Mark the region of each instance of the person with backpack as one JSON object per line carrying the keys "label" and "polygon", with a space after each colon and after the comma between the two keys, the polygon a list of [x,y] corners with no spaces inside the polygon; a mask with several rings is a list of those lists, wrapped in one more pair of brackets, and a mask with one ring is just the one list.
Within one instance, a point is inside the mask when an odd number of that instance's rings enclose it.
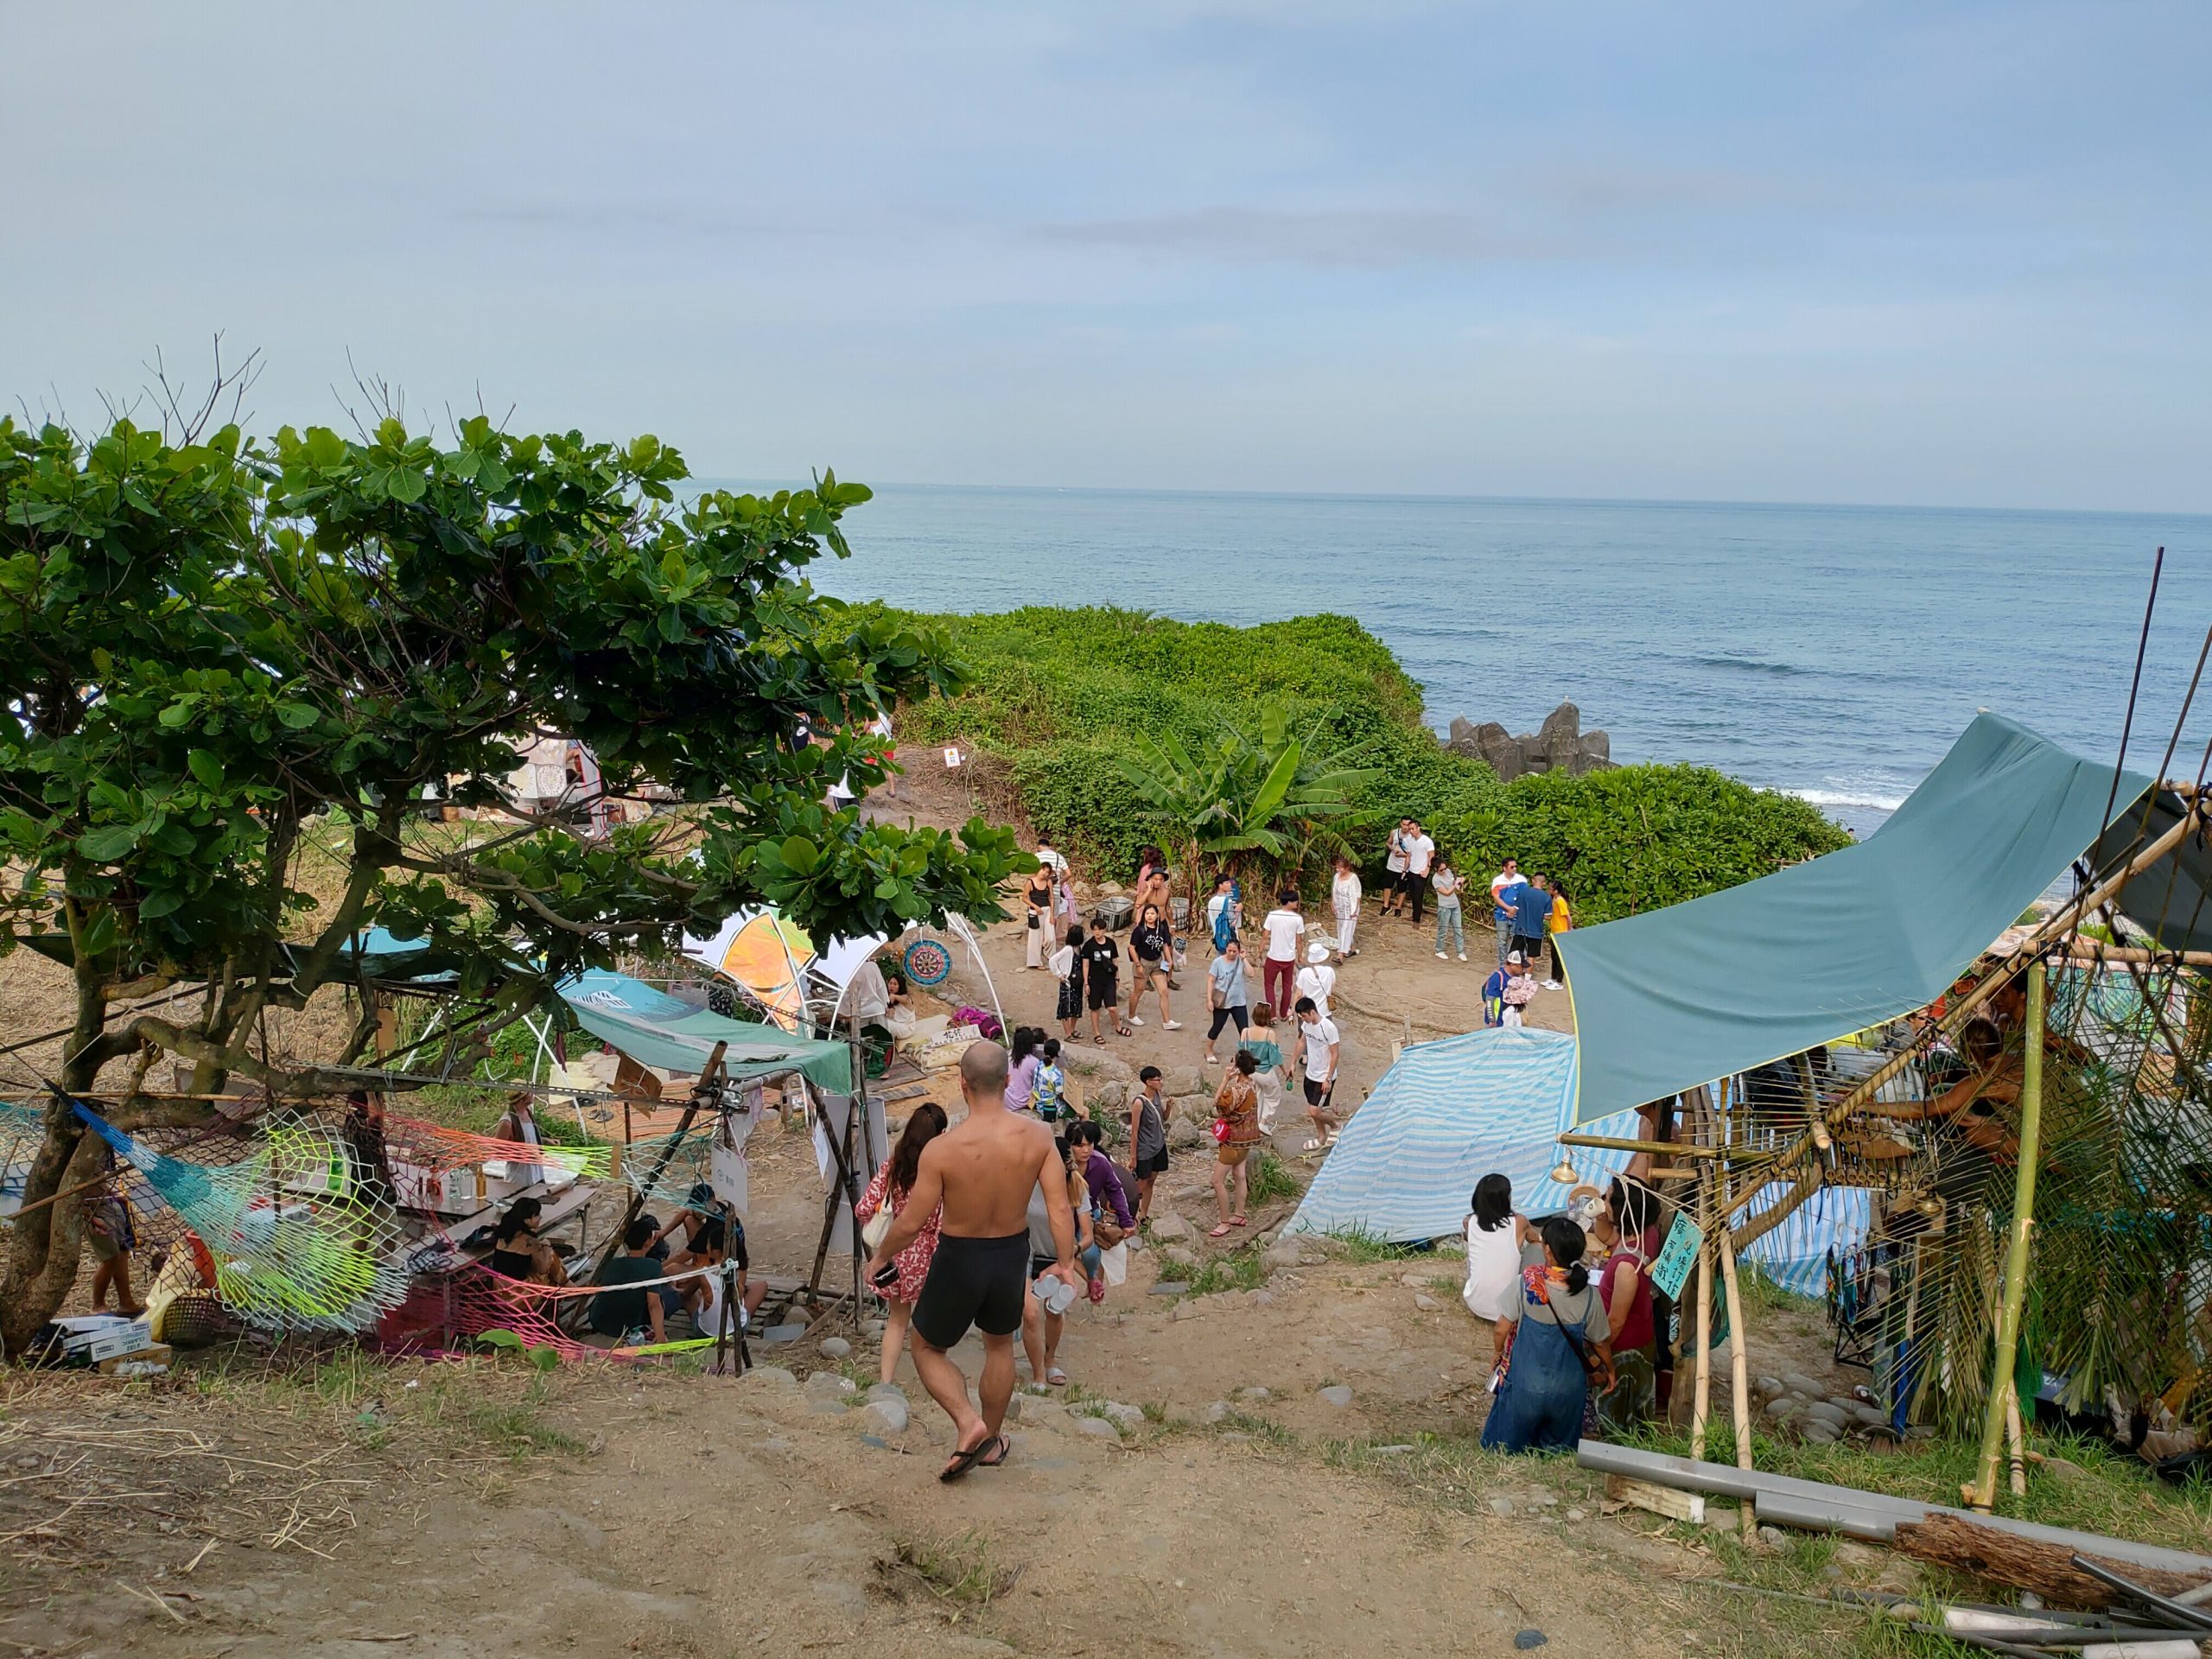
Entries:
{"label": "person with backpack", "polygon": [[1056,1124],[1064,1117],[1072,1120],[1081,1115],[1070,1093],[1065,1070],[1058,1062],[1063,1046],[1059,1039],[1046,1039],[1038,1050],[1039,1064],[1033,1079],[1032,1108],[1041,1121]]}
{"label": "person with backpack", "polygon": [[1484,1449],[1512,1452],[1572,1450],[1580,1439],[1592,1382],[1608,1391],[1616,1384],[1606,1307],[1581,1262],[1588,1243],[1582,1228],[1561,1215],[1541,1224],[1544,1265],[1527,1267],[1493,1330],[1498,1362],[1492,1385],[1495,1396],[1479,1441]]}

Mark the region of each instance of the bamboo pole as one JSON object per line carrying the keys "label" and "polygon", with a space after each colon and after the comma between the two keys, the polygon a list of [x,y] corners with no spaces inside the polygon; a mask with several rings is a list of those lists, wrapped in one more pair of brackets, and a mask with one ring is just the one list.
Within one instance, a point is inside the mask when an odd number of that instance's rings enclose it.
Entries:
{"label": "bamboo pole", "polygon": [[2007,1399],[2017,1411],[2016,1371],[2018,1335],[2024,1302],[2039,1154],[2047,969],[2038,961],[2028,974],[2026,1021],[2015,1193],[2010,1240],[2003,1280],[2003,1295],[1996,1326],[1990,1389],[1981,1440],[1980,1472],[1971,1496],[1970,1507],[1986,1511],[1994,1507],[2000,1450],[2006,1427]]}
{"label": "bamboo pole", "polygon": [[2015,1497],[2025,1497],[2026,1492],[2026,1456],[2023,1423],[2016,1389],[2006,1391],[2006,1438],[2008,1446],[2010,1469],[2010,1490]]}
{"label": "bamboo pole", "polygon": [[[1736,1466],[1747,1471],[1753,1468],[1747,1337],[1735,1253],[1726,1225],[1719,1229],[1715,1246],[1719,1261],[1730,1330],[1732,1405],[1735,1421]],[[1756,1541],[1758,1521],[1754,1503],[1748,1500],[1738,1505],[1741,1535],[1747,1546]],[[1731,1139],[1730,1088],[1725,1080],[1721,1090],[1721,1110],[1717,1122],[1718,1140],[1724,1147]],[[1725,1217],[1731,1206],[1731,1192],[1725,1165],[1721,1173],[1721,1212]]]}
{"label": "bamboo pole", "polygon": [[1694,1383],[1689,1456],[1694,1460],[1702,1460],[1710,1409],[1711,1389],[1711,1320],[1713,1246],[1712,1242],[1709,1182],[1700,1180],[1697,1217],[1706,1236],[1700,1247],[1695,1270],[1697,1301],[1695,1328]]}

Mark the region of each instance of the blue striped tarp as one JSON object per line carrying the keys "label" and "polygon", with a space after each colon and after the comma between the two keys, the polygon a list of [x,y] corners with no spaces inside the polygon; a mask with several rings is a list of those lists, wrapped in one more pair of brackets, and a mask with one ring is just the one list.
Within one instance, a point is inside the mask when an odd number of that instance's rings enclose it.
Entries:
{"label": "blue striped tarp", "polygon": [[[1549,1179],[1563,1152],[1556,1137],[1571,1127],[1575,1094],[1576,1044],[1569,1034],[1526,1027],[1484,1029],[1407,1048],[1351,1120],[1318,1172],[1286,1232],[1361,1232],[1402,1244],[1460,1235],[1477,1180],[1493,1172],[1508,1176],[1519,1211],[1536,1217],[1564,1210],[1569,1190]],[[1870,1204],[1863,1191],[1821,1191],[1783,1225],[1754,1243],[1745,1255],[1784,1289],[1809,1298],[1823,1294],[1827,1251],[1856,1249],[1866,1230]],[[1629,1160],[1626,1153],[1574,1148],[1570,1160],[1581,1180],[1603,1188]],[[1597,1135],[1634,1138],[1640,1131],[1633,1112],[1581,1126]],[[1773,1198],[1764,1194],[1751,1208],[1753,1215]]]}

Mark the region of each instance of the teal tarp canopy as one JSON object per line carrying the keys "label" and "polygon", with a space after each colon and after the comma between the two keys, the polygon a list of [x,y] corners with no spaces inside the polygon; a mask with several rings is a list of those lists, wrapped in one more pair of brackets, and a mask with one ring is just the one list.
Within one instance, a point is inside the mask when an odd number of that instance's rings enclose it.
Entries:
{"label": "teal tarp canopy", "polygon": [[727,1042],[723,1060],[728,1075],[740,1079],[798,1070],[822,1090],[844,1096],[854,1091],[849,1049],[846,1044],[798,1038],[773,1027],[747,1023],[692,1007],[629,976],[598,969],[588,969],[557,986],[557,993],[586,1030],[640,1064],[695,1075],[703,1071],[716,1042]]}
{"label": "teal tarp canopy", "polygon": [[[1983,713],[1893,817],[1863,842],[1696,900],[1557,936],[1573,1003],[1580,1061],[1575,1121],[1582,1124],[1747,1070],[1925,1007],[1940,995],[2105,832],[2107,800],[2113,799],[2112,855],[2131,842],[2152,779],[2123,772],[2114,796],[2113,765],[2081,759],[2004,717]],[[2130,881],[2122,908],[2170,948],[2188,948],[2204,855],[2191,850],[2177,882],[2165,864]],[[2150,834],[2172,822],[2171,798],[2161,795]],[[2183,925],[2162,926],[2168,910]]]}

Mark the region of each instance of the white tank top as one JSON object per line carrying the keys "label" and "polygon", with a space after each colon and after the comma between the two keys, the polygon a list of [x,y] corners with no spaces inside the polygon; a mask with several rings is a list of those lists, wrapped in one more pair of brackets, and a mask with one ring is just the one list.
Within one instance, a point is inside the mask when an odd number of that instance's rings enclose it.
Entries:
{"label": "white tank top", "polygon": [[1462,1299],[1472,1314],[1486,1322],[1503,1317],[1519,1277],[1521,1260],[1516,1226],[1510,1216],[1494,1230],[1484,1230],[1471,1215],[1465,1224],[1468,1272]]}

